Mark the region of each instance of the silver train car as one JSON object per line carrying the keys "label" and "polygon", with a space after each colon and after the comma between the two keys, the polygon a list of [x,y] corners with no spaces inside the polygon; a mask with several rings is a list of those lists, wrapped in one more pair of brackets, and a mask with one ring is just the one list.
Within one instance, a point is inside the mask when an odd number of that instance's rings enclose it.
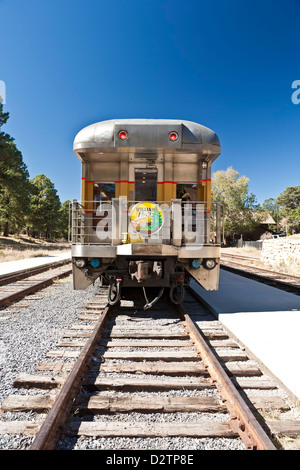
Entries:
{"label": "silver train car", "polygon": [[[211,201],[211,165],[220,154],[220,143],[216,134],[211,130],[197,123],[177,120],[130,119],[126,120],[109,120],[96,123],[82,129],[75,137],[73,149],[82,166],[81,189],[81,201],[72,201],[71,226],[72,260],[74,289],[85,289],[99,277],[102,283],[109,286],[108,302],[115,305],[120,299],[124,288],[142,288],[146,302],[145,309],[151,307],[166,289],[173,303],[181,303],[185,296],[185,287],[193,277],[205,290],[217,290],[219,282],[221,232],[221,204]],[[148,300],[147,287],[158,291],[152,302]]]}

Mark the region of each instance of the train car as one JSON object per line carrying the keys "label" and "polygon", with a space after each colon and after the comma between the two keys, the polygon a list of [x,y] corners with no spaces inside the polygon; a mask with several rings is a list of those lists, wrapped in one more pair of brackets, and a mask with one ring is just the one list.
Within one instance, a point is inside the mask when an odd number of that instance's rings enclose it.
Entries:
{"label": "train car", "polygon": [[[82,166],[81,189],[81,201],[73,200],[72,205],[71,235],[74,289],[85,289],[98,278],[109,287],[108,302],[113,305],[121,299],[122,288],[141,288],[146,300],[145,308],[149,308],[162,294],[165,288],[173,303],[181,303],[184,299],[186,286],[192,277],[207,290],[218,290],[221,235],[221,205],[211,201],[211,165],[220,154],[220,142],[215,132],[200,124],[183,120],[122,119],[98,122],[82,129],[75,137],[73,149]],[[148,300],[147,288],[156,288],[158,292],[152,302]]]}

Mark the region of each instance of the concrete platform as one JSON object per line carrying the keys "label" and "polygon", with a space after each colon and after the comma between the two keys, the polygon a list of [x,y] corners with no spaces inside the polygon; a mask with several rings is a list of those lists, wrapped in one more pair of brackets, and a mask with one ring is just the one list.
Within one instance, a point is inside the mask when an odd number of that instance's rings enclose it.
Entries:
{"label": "concrete platform", "polygon": [[294,395],[300,399],[300,296],[264,284],[221,269],[219,291],[213,292],[206,291],[194,281],[190,284],[193,288],[214,310],[217,317],[285,386]]}
{"label": "concrete platform", "polygon": [[0,278],[10,274],[21,273],[26,271],[30,269],[48,265],[53,263],[70,259],[71,261],[71,251],[66,253],[60,254],[58,253],[47,256],[37,257],[26,259],[6,262],[0,263]]}

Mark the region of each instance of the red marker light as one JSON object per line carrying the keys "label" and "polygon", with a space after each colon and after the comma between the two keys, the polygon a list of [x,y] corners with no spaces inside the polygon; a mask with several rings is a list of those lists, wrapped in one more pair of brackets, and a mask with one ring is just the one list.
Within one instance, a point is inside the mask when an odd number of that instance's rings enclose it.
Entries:
{"label": "red marker light", "polygon": [[171,141],[175,141],[178,140],[178,136],[177,132],[170,132],[169,137]]}
{"label": "red marker light", "polygon": [[121,140],[126,140],[128,136],[127,132],[122,130],[123,131],[120,131],[118,135]]}

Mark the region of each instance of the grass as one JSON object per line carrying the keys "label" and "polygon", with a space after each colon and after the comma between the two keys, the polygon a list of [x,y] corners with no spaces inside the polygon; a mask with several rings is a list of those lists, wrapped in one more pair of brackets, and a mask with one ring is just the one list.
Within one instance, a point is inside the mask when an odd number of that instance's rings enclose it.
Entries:
{"label": "grass", "polygon": [[70,251],[70,245],[67,241],[61,240],[50,240],[36,239],[24,235],[20,236],[12,236],[6,237],[0,236],[0,263],[2,262],[13,261],[30,258],[44,256],[48,256],[55,253],[62,253]]}
{"label": "grass", "polygon": [[[288,421],[299,420],[300,414],[299,400],[296,398],[291,398],[291,410],[282,412],[279,410],[269,410],[267,411],[261,410],[259,414],[255,413],[256,416],[261,417],[265,421],[272,420],[270,421],[281,420],[287,420]],[[284,450],[300,450],[300,437],[278,436],[275,434],[272,438],[273,442],[276,447],[280,446]]]}

